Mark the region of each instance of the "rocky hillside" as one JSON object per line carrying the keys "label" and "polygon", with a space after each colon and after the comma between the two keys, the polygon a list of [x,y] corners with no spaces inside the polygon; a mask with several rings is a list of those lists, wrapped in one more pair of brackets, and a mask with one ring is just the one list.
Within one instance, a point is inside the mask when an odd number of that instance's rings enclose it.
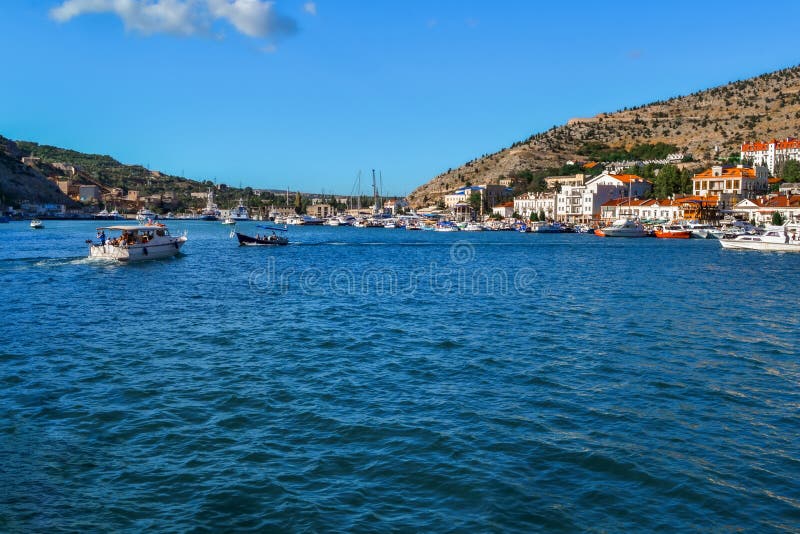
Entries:
{"label": "rocky hillside", "polygon": [[0,206],[15,204],[25,200],[37,203],[45,203],[64,204],[72,207],[75,203],[62,193],[56,184],[49,180],[41,170],[22,164],[20,159],[24,154],[16,143],[0,136]]}
{"label": "rocky hillside", "polygon": [[640,144],[667,143],[690,153],[698,163],[706,164],[739,152],[741,143],[748,140],[794,137],[800,135],[800,66],[797,66],[688,95],[611,113],[605,113],[589,118],[575,118],[563,125],[535,135],[496,153],[483,156],[442,174],[416,189],[408,198],[412,206],[419,207],[433,204],[442,194],[468,183],[495,183],[501,178],[517,172],[532,171],[562,167],[567,160],[586,160],[591,148],[628,149]]}

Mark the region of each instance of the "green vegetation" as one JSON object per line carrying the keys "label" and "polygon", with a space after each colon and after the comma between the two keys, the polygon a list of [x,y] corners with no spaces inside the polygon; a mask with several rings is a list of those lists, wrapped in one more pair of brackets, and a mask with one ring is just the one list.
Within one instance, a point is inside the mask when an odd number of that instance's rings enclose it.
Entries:
{"label": "green vegetation", "polygon": [[659,170],[658,174],[652,177],[642,176],[648,179],[652,179],[653,183],[653,194],[655,198],[666,198],[675,195],[692,193],[692,177],[694,173],[686,169],[681,170],[672,165],[665,165]]}
{"label": "green vegetation", "polygon": [[586,142],[576,151],[580,155],[585,156],[595,161],[615,161],[638,160],[653,160],[664,159],[667,155],[681,151],[677,146],[660,142],[653,144],[640,144],[636,145],[629,150],[621,148],[613,148],[602,142]]}
{"label": "green vegetation", "polygon": [[780,172],[780,176],[784,182],[793,183],[800,182],[800,162],[793,160],[789,160],[784,163]]}
{"label": "green vegetation", "polygon": [[773,213],[771,223],[775,226],[782,226],[786,222],[784,217],[783,217],[781,213],[777,211]]}

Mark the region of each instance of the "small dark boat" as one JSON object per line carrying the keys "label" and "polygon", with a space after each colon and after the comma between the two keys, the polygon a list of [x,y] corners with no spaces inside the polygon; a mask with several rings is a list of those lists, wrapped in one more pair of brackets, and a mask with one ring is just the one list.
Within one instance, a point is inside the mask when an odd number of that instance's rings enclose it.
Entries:
{"label": "small dark boat", "polygon": [[251,236],[235,231],[231,232],[236,234],[240,246],[257,246],[280,245],[288,245],[289,241],[288,238],[282,235],[278,235],[274,232],[286,232],[287,230],[283,228],[264,226],[259,226],[259,228],[264,228],[273,232],[269,235],[261,235]]}

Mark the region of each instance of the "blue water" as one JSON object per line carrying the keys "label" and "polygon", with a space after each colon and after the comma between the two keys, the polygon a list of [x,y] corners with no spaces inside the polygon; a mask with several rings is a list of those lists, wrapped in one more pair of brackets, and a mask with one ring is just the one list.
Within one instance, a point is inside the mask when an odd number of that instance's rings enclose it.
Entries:
{"label": "blue water", "polygon": [[800,371],[798,341],[800,255],[725,251],[714,240],[614,240],[585,235],[438,233],[346,228],[290,228],[291,246],[276,248],[238,248],[223,225],[199,222],[172,223],[172,230],[188,230],[189,240],[179,258],[125,266],[85,260],[85,239],[94,237],[94,222],[46,222],[46,230],[33,231],[20,222],[0,226],[0,527],[0,531],[280,530],[285,531],[459,531],[482,532],[678,530],[778,532],[800,530]]}

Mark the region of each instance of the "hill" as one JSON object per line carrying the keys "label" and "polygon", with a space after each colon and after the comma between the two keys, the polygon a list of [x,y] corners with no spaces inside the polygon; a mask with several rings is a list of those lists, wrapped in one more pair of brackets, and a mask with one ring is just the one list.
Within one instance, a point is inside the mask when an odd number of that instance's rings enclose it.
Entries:
{"label": "hill", "polygon": [[658,143],[692,154],[694,161],[704,165],[739,154],[741,144],[746,141],[797,136],[800,131],[800,65],[691,94],[611,113],[602,113],[593,117],[572,119],[565,124],[534,135],[498,152],[482,156],[437,176],[411,193],[408,200],[414,208],[436,203],[441,195],[465,184],[496,183],[502,178],[551,169],[557,174],[569,160],[619,159],[627,151]]}
{"label": "hill", "polygon": [[71,207],[77,204],[63,194],[56,184],[49,180],[41,170],[21,163],[20,159],[24,154],[14,142],[0,136],[0,206],[15,204],[25,200],[41,204],[64,204]]}

